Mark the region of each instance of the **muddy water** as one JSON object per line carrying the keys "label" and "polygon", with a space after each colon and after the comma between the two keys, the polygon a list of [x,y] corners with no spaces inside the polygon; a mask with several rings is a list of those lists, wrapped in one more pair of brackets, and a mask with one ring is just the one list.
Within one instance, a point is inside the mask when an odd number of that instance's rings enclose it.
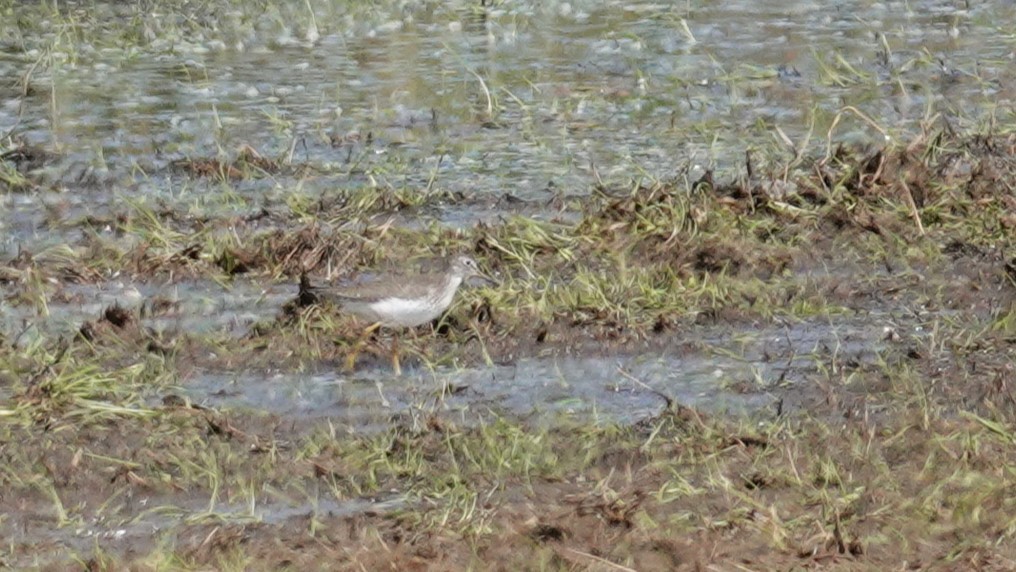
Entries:
{"label": "muddy water", "polygon": [[[538,203],[560,193],[583,195],[597,179],[625,182],[637,173],[691,181],[708,166],[730,175],[740,171],[745,149],[783,149],[782,135],[821,153],[827,131],[842,108],[851,105],[883,130],[848,114],[836,127],[835,140],[881,142],[885,136],[904,139],[925,118],[940,112],[957,126],[975,124],[1010,102],[1016,80],[1010,31],[1016,3],[907,2],[787,3],[513,2],[485,8],[471,2],[369,4],[287,1],[269,5],[209,6],[188,18],[169,11],[140,12],[130,3],[97,3],[85,11],[43,3],[15,3],[0,22],[0,130],[46,151],[49,159],[32,168],[40,189],[0,196],[0,254],[9,259],[20,249],[82,244],[86,234],[75,222],[88,215],[106,217],[162,203],[194,216],[226,217],[368,186],[499,195],[507,191]],[[418,387],[468,386],[441,402],[443,408],[490,402],[520,414],[541,408],[631,418],[659,407],[659,397],[624,380],[610,359],[534,359],[492,368],[416,374],[377,390],[373,373],[360,381],[328,373],[312,376],[209,375],[193,381],[194,397],[213,404],[368,419],[383,401],[395,410],[428,400]],[[151,323],[190,331],[235,330],[273,313],[291,291],[204,283],[162,286],[111,279],[105,285],[77,288],[71,301],[51,303],[40,327],[73,328],[108,304],[166,295],[178,310]],[[665,356],[622,358],[634,377],[685,402],[735,408],[761,405],[716,393],[728,380],[754,376],[756,366]],[[302,168],[225,183],[192,175],[172,166],[178,160],[235,156],[242,143]],[[501,215],[501,211],[439,205],[424,217],[462,226]],[[3,306],[3,329],[13,333],[40,314],[37,308]],[[140,237],[108,235],[104,239],[131,244]],[[779,377],[763,367],[762,378]]]}
{"label": "muddy water", "polygon": [[[1007,2],[961,3],[934,0],[904,3],[859,1],[835,4],[804,1],[757,6],[755,2],[683,3],[515,2],[482,9],[473,2],[378,4],[371,7],[320,2],[282,2],[267,7],[209,8],[188,18],[101,1],[87,12],[18,2],[0,24],[0,77],[13,79],[0,87],[0,130],[59,154],[41,173],[62,192],[5,198],[4,251],[21,242],[69,239],[40,227],[48,204],[60,204],[65,216],[122,210],[122,197],[183,203],[203,212],[248,211],[256,203],[282,201],[291,194],[319,194],[371,184],[489,193],[510,192],[526,198],[544,198],[554,191],[585,192],[596,178],[627,180],[641,169],[656,177],[680,176],[689,168],[708,165],[729,172],[739,168],[745,149],[779,147],[777,126],[795,143],[802,144],[814,118],[813,146],[820,148],[837,111],[853,105],[895,138],[916,130],[921,119],[940,112],[957,125],[976,123],[1010,100],[1014,88],[1013,47],[1004,27],[1016,17],[1016,5]],[[174,160],[230,154],[241,144],[320,169],[310,176],[279,176],[237,183],[227,199],[217,183],[189,180],[168,167]],[[882,140],[883,134],[851,115],[836,128],[837,140]],[[467,224],[471,216],[452,210],[434,215]]]}
{"label": "muddy water", "polygon": [[311,420],[330,417],[359,432],[388,428],[393,415],[414,414],[425,417],[433,412],[470,426],[495,413],[557,422],[568,416],[586,421],[631,422],[654,415],[664,407],[665,400],[636,381],[647,380],[682,404],[702,406],[706,409],[743,411],[758,407],[770,401],[763,395],[738,396],[722,392],[722,381],[751,376],[751,367],[733,360],[657,358],[593,358],[521,359],[511,365],[429,371],[413,369],[396,379],[388,368],[362,369],[350,377],[338,372],[324,372],[317,375],[259,375],[249,372],[238,375],[204,375],[185,386],[187,395],[195,402],[226,411],[252,409],[272,411],[288,418]]}
{"label": "muddy water", "polygon": [[95,285],[72,284],[61,290],[59,297],[50,297],[44,308],[28,305],[5,305],[0,316],[0,327],[7,332],[23,332],[21,339],[26,343],[36,338],[57,335],[76,329],[84,322],[99,319],[107,308],[118,305],[141,316],[143,325],[154,332],[187,332],[197,334],[221,332],[236,336],[246,335],[254,323],[275,318],[284,304],[295,296],[298,287],[294,284],[277,284],[269,285],[239,281],[226,285],[211,282],[135,283],[121,278]]}
{"label": "muddy water", "polygon": [[[240,372],[235,374],[197,373],[180,389],[194,403],[227,411],[259,410],[309,422],[325,417],[358,432],[387,428],[395,417],[419,422],[434,413],[465,425],[487,422],[496,414],[530,419],[538,425],[570,418],[584,423],[613,422],[633,423],[657,414],[666,406],[667,399],[711,413],[737,415],[768,410],[775,416],[777,398],[771,391],[787,384],[806,383],[833,353],[856,366],[875,363],[879,352],[885,349],[889,316],[871,316],[834,325],[822,320],[756,330],[748,334],[704,333],[699,341],[706,349],[693,355],[613,356],[565,356],[524,358],[510,364],[485,367],[428,369],[413,360],[403,376],[395,377],[388,366],[362,368],[350,375],[331,369],[312,374]],[[765,357],[776,354],[785,356],[775,361]]]}
{"label": "muddy water", "polygon": [[157,498],[143,498],[127,503],[128,508],[122,518],[113,511],[69,527],[54,527],[52,522],[45,518],[29,519],[4,526],[5,536],[12,541],[30,539],[50,548],[38,550],[34,557],[41,560],[65,553],[70,550],[86,553],[98,543],[111,550],[137,549],[141,547],[151,549],[160,537],[164,539],[182,524],[221,523],[254,523],[279,524],[294,519],[305,518],[342,517],[365,513],[381,514],[404,507],[407,503],[405,497],[391,496],[391,498],[336,500],[332,498],[317,498],[303,501],[279,498],[269,502],[228,503],[205,499],[189,501],[173,498],[170,504],[164,504]]}
{"label": "muddy water", "polygon": [[[925,118],[940,114],[961,130],[1011,106],[1016,82],[1012,36],[1016,3],[938,1],[758,2],[486,2],[350,2],[284,0],[273,2],[204,3],[190,16],[124,2],[0,4],[0,154],[13,138],[39,149],[42,159],[20,167],[39,187],[11,192],[0,184],[0,263],[24,249],[57,257],[89,247],[92,233],[125,249],[146,239],[79,221],[163,211],[216,222],[266,209],[278,212],[362,187],[458,193],[495,199],[509,193],[529,204],[526,216],[561,216],[549,206],[557,196],[584,196],[599,179],[620,188],[639,175],[692,182],[709,167],[728,178],[742,173],[745,152],[793,157],[783,137],[813,154],[824,152],[827,133],[837,142],[907,140]],[[308,366],[312,373],[187,370],[172,388],[157,387],[147,397],[155,407],[170,393],[228,412],[269,411],[295,423],[331,423],[340,431],[369,432],[398,422],[422,423],[431,413],[467,426],[505,414],[538,424],[565,421],[631,423],[660,412],[667,398],[710,413],[776,415],[780,387],[821,381],[832,354],[854,364],[874,364],[892,340],[887,327],[905,338],[919,334],[919,320],[872,313],[855,318],[821,319],[735,331],[705,328],[681,334],[702,351],[622,355],[548,355],[495,365],[429,370],[410,358],[405,376],[394,377],[383,358],[349,376],[324,363]],[[0,284],[0,340],[26,344],[71,333],[114,303],[135,309],[159,298],[169,305],[142,322],[155,331],[244,335],[256,321],[271,319],[296,290],[292,283],[133,280],[114,274],[95,284],[66,284],[43,307],[8,299],[9,286]],[[2,521],[0,531],[12,542],[52,541],[59,551],[139,545],[184,523],[212,520],[279,523],[314,514],[344,515],[400,509],[405,499],[279,499],[261,490],[255,506],[225,498],[147,498],[75,527],[59,526],[46,505]],[[284,163],[282,170],[233,180],[193,176],[176,162],[235,157],[243,144]],[[479,220],[495,221],[517,203],[492,201],[432,204],[422,215],[397,219],[398,224],[470,226]],[[0,403],[10,400],[10,388],[0,386]]]}

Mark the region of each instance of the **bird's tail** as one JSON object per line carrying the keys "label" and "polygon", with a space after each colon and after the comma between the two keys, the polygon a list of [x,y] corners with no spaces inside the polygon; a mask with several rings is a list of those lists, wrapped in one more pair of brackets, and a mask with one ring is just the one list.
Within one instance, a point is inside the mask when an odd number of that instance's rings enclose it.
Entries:
{"label": "bird's tail", "polygon": [[318,301],[318,296],[315,292],[315,287],[311,284],[306,272],[302,272],[300,277],[299,286],[299,291],[297,299],[297,303],[300,307],[304,307],[316,304]]}

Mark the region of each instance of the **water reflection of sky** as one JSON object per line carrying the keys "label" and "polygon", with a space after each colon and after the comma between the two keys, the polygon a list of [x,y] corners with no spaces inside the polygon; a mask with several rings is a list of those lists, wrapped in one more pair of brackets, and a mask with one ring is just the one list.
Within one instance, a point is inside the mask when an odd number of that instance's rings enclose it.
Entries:
{"label": "water reflection of sky", "polygon": [[[363,169],[401,185],[425,183],[440,156],[440,184],[451,190],[502,191],[508,183],[519,196],[539,196],[549,183],[580,191],[589,188],[594,164],[600,174],[629,178],[635,166],[664,177],[688,162],[731,168],[739,164],[746,145],[771,146],[777,124],[794,142],[803,139],[814,111],[820,135],[844,105],[853,105],[890,130],[915,129],[930,109],[975,122],[1012,88],[1011,43],[1002,42],[999,26],[1016,16],[1013,4],[983,3],[965,10],[950,2],[915,2],[899,8],[884,3],[850,2],[845,4],[724,2],[699,6],[641,3],[514,3],[483,11],[424,5],[352,15],[328,3],[314,4],[319,39],[305,43],[307,16],[301,2],[277,6],[279,14],[209,15],[218,26],[187,37],[164,37],[153,29],[150,44],[119,48],[58,45],[73,55],[33,69],[34,95],[28,96],[18,131],[35,144],[57,145],[69,156],[58,179],[141,180],[144,192],[165,193],[177,186],[162,172],[172,159],[209,156],[247,142],[267,154],[282,154],[297,140],[294,158],[321,166],[331,175],[307,181],[304,193],[364,184]],[[40,55],[20,53],[9,45],[0,65],[4,77],[21,77]],[[0,107],[0,132],[17,123],[21,100],[8,90]],[[875,131],[852,119],[839,126],[844,138],[879,138]],[[330,139],[359,132],[361,141],[333,146]],[[822,65],[838,70],[842,85],[832,85]],[[25,41],[41,48],[54,33]],[[347,157],[361,167],[348,174]],[[488,94],[496,113],[487,114]]]}
{"label": "water reflection of sky", "polygon": [[678,404],[717,414],[774,413],[780,387],[809,381],[832,354],[859,365],[876,363],[885,346],[884,329],[895,322],[890,315],[869,316],[835,323],[819,320],[775,326],[738,334],[697,332],[705,351],[690,353],[674,350],[646,356],[602,355],[532,357],[501,365],[430,370],[414,359],[407,361],[405,376],[393,376],[385,356],[372,365],[366,362],[351,375],[334,369],[315,372],[194,372],[179,388],[194,403],[225,409],[270,411],[281,416],[311,421],[324,417],[356,430],[388,428],[393,416],[422,419],[434,413],[471,425],[501,414],[552,424],[568,417],[582,422],[631,423],[655,415],[665,408],[666,396]]}

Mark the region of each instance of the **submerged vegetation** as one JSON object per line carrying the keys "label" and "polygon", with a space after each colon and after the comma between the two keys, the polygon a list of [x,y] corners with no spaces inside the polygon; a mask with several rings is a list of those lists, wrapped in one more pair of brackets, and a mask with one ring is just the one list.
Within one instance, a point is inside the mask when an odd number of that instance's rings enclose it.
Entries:
{"label": "submerged vegetation", "polygon": [[[100,283],[115,272],[153,281],[202,276],[225,286],[251,275],[294,284],[298,274],[341,274],[388,264],[416,264],[434,254],[470,252],[501,277],[499,286],[469,289],[431,334],[408,342],[424,367],[558,353],[731,352],[738,346],[704,341],[748,335],[757,324],[860,319],[883,324],[884,339],[852,347],[768,345],[758,359],[789,364],[778,378],[736,384],[731,390],[777,395],[777,405],[744,418],[727,418],[691,409],[619,368],[618,380],[660,396],[660,412],[633,425],[585,422],[549,411],[541,421],[523,421],[490,405],[462,410],[441,405],[462,387],[448,386],[373,431],[252,411],[207,408],[180,396],[197,370],[337,367],[357,336],[351,320],[327,309],[291,301],[240,335],[151,328],[150,321],[175,310],[173,302],[156,298],[107,307],[97,319],[56,335],[8,335],[0,355],[7,404],[2,413],[9,533],[28,530],[2,556],[12,565],[60,561],[73,553],[93,567],[264,569],[333,565],[345,567],[524,568],[694,569],[712,562],[759,570],[806,564],[875,570],[900,565],[1005,569],[1013,564],[1013,451],[1016,402],[1012,392],[1014,196],[1003,182],[1013,173],[1006,135],[956,138],[935,132],[904,146],[868,151],[840,149],[781,178],[766,172],[721,184],[708,175],[690,184],[642,180],[627,188],[596,188],[588,199],[562,202],[554,220],[520,215],[455,231],[438,225],[411,229],[373,220],[392,208],[381,188],[352,192],[313,212],[267,212],[218,232],[221,222],[130,204],[106,221],[82,220],[77,225],[140,239],[127,247],[92,232],[88,247],[23,254],[4,269],[9,304],[44,308],[75,283]],[[62,540],[32,540],[38,526],[69,531]],[[407,197],[403,209],[425,208],[427,197]]]}
{"label": "submerged vegetation", "polygon": [[[111,3],[0,3],[0,76],[18,78],[0,86],[0,289],[0,566],[18,569],[157,570],[635,570],[912,569],[1011,570],[1016,568],[1016,159],[1016,129],[1004,108],[1008,78],[989,75],[1012,62],[998,55],[961,67],[911,43],[920,15],[893,34],[865,29],[800,64],[727,64],[719,24],[696,25],[694,9],[630,3],[604,11],[583,4],[309,2]],[[447,315],[400,340],[410,376],[390,375],[386,333],[375,334],[353,375],[337,375],[365,324],[298,295],[301,277],[319,284],[392,268],[425,267],[459,252],[473,256],[498,283],[461,289]],[[945,27],[932,15],[930,27],[948,43],[967,41],[960,16]],[[567,24],[548,34],[540,22],[554,17]]]}

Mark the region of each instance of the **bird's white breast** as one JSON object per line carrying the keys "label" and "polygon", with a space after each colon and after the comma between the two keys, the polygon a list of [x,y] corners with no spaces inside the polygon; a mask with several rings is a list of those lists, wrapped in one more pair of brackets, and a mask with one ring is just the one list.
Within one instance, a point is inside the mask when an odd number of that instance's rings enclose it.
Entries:
{"label": "bird's white breast", "polygon": [[453,283],[442,291],[436,288],[424,299],[413,299],[398,297],[388,297],[371,303],[370,308],[383,323],[393,326],[413,327],[432,321],[441,315],[449,306],[462,279],[453,279]]}

